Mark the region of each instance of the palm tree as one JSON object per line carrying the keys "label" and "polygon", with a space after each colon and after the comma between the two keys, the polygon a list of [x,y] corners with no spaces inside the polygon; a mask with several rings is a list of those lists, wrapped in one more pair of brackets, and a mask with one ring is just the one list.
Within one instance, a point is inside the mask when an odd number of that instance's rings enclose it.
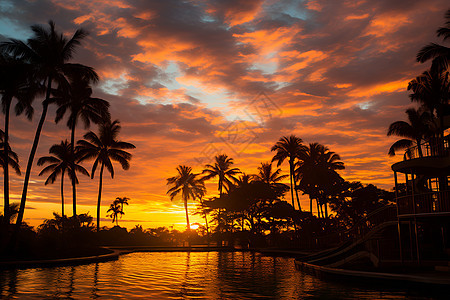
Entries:
{"label": "palm tree", "polygon": [[432,126],[433,118],[431,114],[427,111],[414,109],[415,108],[410,108],[405,111],[408,117],[409,123],[404,121],[396,121],[390,125],[387,134],[388,136],[395,135],[405,138],[395,142],[390,148],[388,153],[390,156],[394,156],[396,151],[412,147],[415,142],[416,147],[417,146],[419,158],[423,156],[421,145],[422,141],[431,134],[432,130],[429,128]]}
{"label": "palm tree", "polygon": [[205,169],[203,170],[202,174],[207,174],[201,179],[208,180],[213,178],[218,177],[218,186],[219,196],[221,197],[223,193],[223,189],[225,188],[225,191],[228,192],[233,183],[237,181],[235,175],[241,173],[238,168],[230,168],[234,163],[232,158],[230,158],[225,154],[215,155],[215,162],[213,166],[209,164],[205,165]]}
{"label": "palm tree", "polygon": [[[434,43],[431,43],[421,49],[417,55],[417,61],[423,63],[433,58],[432,65],[432,69],[439,71],[444,71],[448,69],[448,65],[450,58],[450,48],[445,46]],[[446,20],[445,27],[442,27],[437,30],[437,37],[443,37],[444,41],[450,38],[450,8],[445,15]]]}
{"label": "palm tree", "polygon": [[425,108],[429,110],[432,115],[436,115],[439,120],[440,132],[443,135],[444,116],[448,110],[450,89],[449,74],[448,72],[436,72],[434,69],[429,71],[426,71],[416,78],[409,82],[408,89],[413,92],[410,96],[411,100],[422,104]]}
{"label": "palm tree", "polygon": [[117,227],[118,225],[118,215],[122,216],[124,214],[123,209],[119,203],[115,201],[111,204],[110,203],[110,207],[107,212],[107,213],[111,212],[112,213],[106,216],[112,218],[112,223],[116,222]]}
{"label": "palm tree", "polygon": [[49,30],[39,25],[30,26],[34,35],[25,42],[15,39],[10,39],[7,41],[0,43],[0,51],[6,53],[23,60],[33,66],[33,73],[35,78],[45,86],[45,97],[42,103],[42,113],[36,131],[35,136],[28,160],[23,189],[18,216],[16,222],[17,228],[12,241],[13,245],[17,239],[17,234],[23,219],[31,170],[33,163],[43,125],[47,114],[53,83],[62,86],[67,84],[67,80],[65,76],[70,73],[81,73],[95,82],[98,81],[98,76],[92,68],[79,64],[67,63],[73,56],[76,48],[87,34],[84,30],[78,29],[69,40],[64,34],[58,33],[55,29],[55,25],[53,21],[49,21]]}
{"label": "palm tree", "polygon": [[271,149],[271,151],[276,151],[276,155],[272,158],[272,162],[277,161],[277,168],[283,163],[286,158],[289,158],[290,175],[291,196],[293,208],[294,206],[294,189],[296,193],[296,197],[299,209],[301,211],[301,207],[298,195],[296,188],[296,183],[294,179],[294,171],[295,159],[298,158],[300,152],[304,150],[305,147],[302,144],[303,140],[294,135],[290,135],[289,137],[283,136]]}
{"label": "palm tree", "polygon": [[[31,105],[34,98],[34,95],[37,90],[29,77],[31,66],[20,60],[12,58],[5,54],[0,54],[0,89],[2,108],[5,118],[3,141],[6,145],[9,145],[9,128],[10,110],[13,99],[17,99],[15,110],[16,115],[21,115],[24,111],[28,119],[31,119],[33,114],[33,109]],[[9,211],[9,167],[6,163],[3,168],[4,172],[4,206],[5,220],[9,220],[7,215]],[[3,161],[7,161],[9,156],[9,147],[3,148]]]}
{"label": "palm tree", "polygon": [[99,187],[97,207],[97,231],[100,231],[100,208],[102,191],[103,173],[105,167],[110,173],[112,178],[114,178],[114,170],[112,161],[118,162],[124,170],[128,170],[130,166],[129,162],[133,156],[128,152],[124,151],[124,149],[135,149],[134,145],[130,143],[117,140],[121,128],[120,123],[118,120],[111,122],[111,120],[105,120],[99,127],[99,135],[98,135],[91,131],[84,135],[84,140],[78,141],[77,151],[81,152],[79,162],[86,160],[95,159],[91,173],[91,178],[94,178],[95,172],[100,164]]}
{"label": "palm tree", "polygon": [[[13,151],[12,151],[10,147],[6,142],[6,134],[0,129],[0,166],[3,170],[7,170],[10,165],[19,176],[21,174],[18,155]],[[9,199],[5,198],[4,207],[4,219],[3,219],[5,223],[12,219],[10,213],[11,211],[9,203]],[[7,182],[7,177],[4,177],[4,181]],[[9,188],[9,184],[7,184]],[[9,197],[9,191],[8,194]]]}
{"label": "palm tree", "polygon": [[[7,145],[4,140],[5,140],[5,133],[0,128],[0,167],[4,169],[7,165],[11,166],[19,176],[21,173],[19,164],[19,160],[18,156],[15,152],[11,150],[10,146],[4,147]],[[8,153],[7,164],[5,158],[4,153],[6,149],[8,149]]]}
{"label": "palm tree", "polygon": [[310,212],[312,212],[312,200],[316,199],[318,210],[318,216],[322,209],[322,217],[324,214],[321,206],[325,206],[325,216],[328,216],[327,202],[327,198],[334,184],[342,181],[343,180],[335,170],[341,170],[345,168],[343,163],[340,159],[340,156],[334,152],[329,151],[328,147],[318,143],[311,143],[299,155],[299,160],[296,164],[295,175],[297,181],[299,181],[298,188],[309,195],[310,199]]}
{"label": "palm tree", "polygon": [[116,200],[115,198],[114,203],[118,203],[121,207],[122,212],[123,210],[124,204],[129,205],[128,201],[131,199],[127,197],[116,197]]}
{"label": "palm tree", "polygon": [[188,233],[190,230],[190,226],[188,210],[187,204],[189,199],[200,199],[204,195],[206,191],[203,178],[201,179],[197,178],[199,174],[192,173],[192,168],[184,165],[179,165],[176,169],[178,173],[176,176],[167,179],[167,185],[171,186],[167,192],[171,200],[181,193],[181,197],[183,201],[186,214],[187,229]]}
{"label": "palm tree", "polygon": [[[16,217],[18,213],[19,209],[19,203],[11,203],[9,206],[9,211],[6,215],[2,216],[0,212],[0,219],[2,218],[4,219],[3,223],[8,224],[12,223]],[[6,217],[4,216],[8,216],[8,219],[6,220],[5,221]]]}
{"label": "palm tree", "polygon": [[[81,119],[84,124],[85,129],[89,128],[91,121],[96,124],[98,124],[105,119],[110,119],[110,115],[108,110],[109,106],[108,101],[98,98],[91,97],[92,93],[92,89],[89,85],[90,79],[82,74],[76,73],[74,74],[69,74],[70,82],[68,88],[62,87],[55,92],[55,96],[52,100],[57,103],[58,107],[56,114],[55,122],[58,123],[64,116],[67,110],[70,110],[70,114],[67,121],[67,125],[71,131],[71,147],[70,151],[73,155],[74,151],[75,135],[75,130],[79,119]],[[72,178],[73,210],[73,214],[76,215],[76,185],[74,179],[76,178]]]}
{"label": "palm tree", "polygon": [[58,144],[52,145],[48,152],[54,156],[46,156],[39,158],[37,165],[40,166],[48,164],[38,175],[41,176],[50,173],[50,174],[45,182],[45,186],[50,183],[53,184],[59,175],[61,175],[61,184],[60,188],[62,207],[62,216],[65,217],[64,210],[64,176],[66,172],[71,180],[76,184],[79,184],[76,173],[78,172],[84,175],[89,176],[88,172],[85,168],[80,165],[75,163],[77,159],[77,153],[71,154],[71,144],[66,140]]}
{"label": "palm tree", "polygon": [[280,182],[290,176],[288,175],[280,175],[282,169],[278,168],[273,172],[272,164],[271,162],[267,162],[265,163],[261,163],[261,166],[258,167],[258,174],[254,175],[255,180],[263,182],[268,184],[276,188],[279,187],[287,187],[287,185]]}

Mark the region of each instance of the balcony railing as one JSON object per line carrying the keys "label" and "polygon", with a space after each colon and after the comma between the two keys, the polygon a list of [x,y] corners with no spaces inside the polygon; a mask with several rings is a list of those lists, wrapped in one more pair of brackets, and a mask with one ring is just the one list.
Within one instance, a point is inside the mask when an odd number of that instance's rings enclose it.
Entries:
{"label": "balcony railing", "polygon": [[442,213],[450,213],[450,191],[448,190],[446,191],[436,192],[432,192],[420,194],[403,196],[397,198],[398,210],[398,216],[407,215],[419,214]]}
{"label": "balcony railing", "polygon": [[431,138],[427,141],[420,144],[420,145],[408,148],[405,152],[404,159],[407,160],[413,159],[421,157],[439,157],[448,156],[450,152],[450,135],[443,137],[445,138],[435,137]]}

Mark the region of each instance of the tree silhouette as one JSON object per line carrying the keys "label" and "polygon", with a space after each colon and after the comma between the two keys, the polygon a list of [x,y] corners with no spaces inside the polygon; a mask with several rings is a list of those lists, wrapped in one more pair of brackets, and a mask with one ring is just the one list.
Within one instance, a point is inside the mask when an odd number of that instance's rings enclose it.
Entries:
{"label": "tree silhouette", "polygon": [[390,156],[394,156],[396,151],[412,147],[415,142],[416,147],[417,146],[419,158],[423,156],[422,149],[420,146],[422,142],[425,138],[430,136],[432,131],[430,128],[432,126],[433,118],[431,114],[427,111],[414,109],[415,108],[410,108],[405,111],[408,117],[409,123],[404,121],[396,121],[390,125],[387,134],[388,136],[395,135],[405,138],[397,141],[391,146],[388,153]]}
{"label": "tree silhouette", "polygon": [[[9,145],[7,147],[4,140],[5,136],[5,134],[0,128],[0,167],[4,168],[8,165],[12,167],[15,171],[16,173],[20,175],[21,173],[19,165],[19,159],[17,154],[13,151],[11,149]],[[5,158],[4,153],[7,148],[8,150],[8,155],[7,164]]]}
{"label": "tree silhouette", "polygon": [[[334,152],[330,151],[326,146],[318,143],[311,143],[299,154],[299,160],[296,164],[295,175],[296,180],[299,181],[298,188],[309,195],[310,199],[310,211],[312,214],[312,200],[316,199],[318,210],[318,214],[320,217],[321,205],[325,206],[325,216],[328,216],[327,203],[327,197],[334,184],[343,180],[335,170],[339,170],[344,169],[344,164],[340,160],[340,156]],[[323,209],[322,211],[322,217],[324,214]]]}
{"label": "tree silhouette", "polygon": [[112,223],[116,222],[117,227],[118,225],[118,217],[120,214],[120,217],[124,214],[123,209],[119,203],[115,201],[111,204],[110,203],[110,207],[107,212],[107,213],[112,212],[106,216],[112,218]]}
{"label": "tree silhouette", "polygon": [[[3,170],[7,170],[9,166],[18,174],[21,174],[18,155],[13,151],[11,149],[9,145],[5,142],[6,137],[5,133],[0,129],[0,166]],[[10,224],[6,222],[9,222],[12,218],[11,211],[11,207],[9,203],[9,199],[5,198],[4,207],[4,218],[3,220],[5,224]],[[5,175],[4,179],[5,183],[7,181],[7,177]],[[8,195],[9,197],[9,192]]]}
{"label": "tree silhouette", "polygon": [[58,33],[55,29],[55,25],[53,21],[49,21],[49,30],[39,25],[30,26],[34,35],[25,42],[15,39],[10,39],[7,41],[0,43],[0,51],[11,54],[13,56],[23,60],[33,66],[33,76],[40,82],[45,85],[45,97],[42,103],[42,113],[36,131],[35,136],[28,160],[24,181],[23,189],[18,216],[16,222],[16,230],[12,240],[13,245],[17,239],[17,234],[23,219],[31,170],[33,163],[43,125],[47,114],[52,88],[52,83],[58,84],[58,86],[68,84],[65,75],[76,72],[84,74],[93,81],[98,81],[98,76],[92,68],[79,64],[72,64],[67,62],[73,57],[76,48],[87,34],[84,30],[78,29],[69,40],[64,34]]}
{"label": "tree silhouette", "polygon": [[[11,57],[5,53],[0,53],[0,89],[2,109],[5,116],[3,142],[7,145],[9,145],[9,127],[10,111],[13,100],[14,99],[18,100],[15,106],[15,111],[16,115],[21,115],[24,111],[28,119],[31,119],[33,114],[33,109],[31,104],[38,89],[30,77],[31,65],[25,63],[21,60]],[[5,220],[9,220],[8,216],[9,208],[9,165],[5,164],[3,167],[4,181],[4,208]],[[7,147],[3,149],[3,161],[7,161],[9,156],[9,147]]]}
{"label": "tree silhouette", "polygon": [[[434,43],[430,43],[422,48],[417,55],[417,61],[423,63],[431,59],[432,59],[432,69],[439,71],[444,71],[448,69],[448,65],[450,58],[450,48],[445,46]],[[450,38],[450,8],[445,15],[446,20],[445,27],[442,27],[437,30],[437,37],[443,37],[444,42]]]}
{"label": "tree silhouette", "polygon": [[271,149],[271,151],[276,151],[276,155],[272,158],[272,162],[277,161],[277,168],[283,163],[285,159],[289,158],[290,175],[291,196],[293,208],[294,206],[294,189],[296,193],[296,197],[299,209],[301,211],[301,207],[297,191],[296,190],[296,183],[294,179],[294,171],[295,159],[298,158],[300,152],[304,150],[305,147],[302,144],[303,140],[293,135],[288,136],[290,137],[283,136]]}
{"label": "tree silhouette", "polygon": [[80,151],[80,161],[94,159],[94,162],[91,173],[91,178],[94,178],[95,172],[98,166],[100,165],[99,183],[99,188],[97,206],[97,231],[100,231],[100,210],[102,190],[103,172],[105,166],[111,175],[111,178],[114,178],[114,170],[112,161],[118,162],[124,170],[128,170],[130,166],[129,162],[133,156],[128,152],[124,151],[124,149],[135,149],[134,145],[130,143],[117,140],[121,127],[118,119],[112,122],[109,120],[99,125],[99,135],[98,135],[91,131],[84,135],[84,140],[78,141],[77,151]]}
{"label": "tree silhouette", "polygon": [[167,193],[172,201],[176,196],[181,194],[181,196],[184,206],[186,214],[187,229],[188,233],[190,230],[190,226],[188,210],[187,204],[190,199],[200,199],[204,195],[206,191],[203,179],[199,179],[197,178],[199,174],[192,173],[192,168],[184,165],[179,165],[176,169],[178,173],[176,176],[171,177],[167,179],[167,185],[171,186],[167,192]]}
{"label": "tree silhouette", "polygon": [[115,198],[114,203],[116,203],[120,204],[121,208],[122,212],[123,210],[124,204],[129,205],[128,201],[131,199],[127,197],[116,197],[116,200]]}
{"label": "tree silhouette", "polygon": [[88,172],[85,168],[80,165],[75,163],[77,159],[77,153],[72,154],[71,149],[71,144],[66,140],[58,144],[52,145],[48,152],[54,156],[46,156],[39,158],[37,165],[40,166],[48,164],[39,174],[39,176],[49,174],[48,178],[46,179],[45,184],[46,185],[50,183],[53,184],[59,175],[61,175],[61,184],[60,188],[62,207],[62,214],[61,216],[65,217],[64,210],[64,176],[66,172],[73,183],[78,184],[79,182],[76,173],[78,172],[84,175],[89,176]]}
{"label": "tree silhouette", "polygon": [[[64,86],[55,91],[55,96],[52,100],[58,105],[55,121],[57,123],[62,119],[67,111],[70,111],[69,116],[67,121],[67,125],[71,131],[71,153],[74,154],[75,130],[79,119],[83,122],[85,129],[89,128],[91,121],[96,124],[98,124],[104,120],[110,119],[110,115],[108,110],[109,106],[108,101],[98,98],[91,97],[92,93],[92,88],[89,86],[91,79],[83,74],[76,73],[74,74],[69,74],[70,82],[69,86]],[[72,183],[73,207],[74,216],[76,214],[76,184],[73,177]]]}
{"label": "tree silhouette", "polygon": [[288,190],[289,186],[280,182],[282,181],[288,177],[290,176],[288,175],[280,175],[281,171],[281,169],[277,168],[273,173],[272,163],[268,162],[260,164],[262,165],[258,167],[258,174],[254,175],[255,180],[257,180],[268,184],[277,189]]}
{"label": "tree silhouette", "polygon": [[213,178],[218,177],[218,189],[220,197],[223,193],[223,189],[225,188],[225,191],[228,192],[233,183],[237,181],[235,175],[241,173],[238,168],[230,168],[234,163],[232,158],[229,157],[225,154],[221,154],[216,156],[215,157],[215,161],[214,165],[209,164],[205,165],[205,169],[203,170],[202,174],[207,174],[203,178],[203,180],[208,180]]}
{"label": "tree silhouette", "polygon": [[432,70],[430,71],[426,71],[411,81],[408,86],[408,90],[413,91],[410,95],[411,101],[418,102],[424,107],[434,116],[435,115],[439,119],[440,123],[441,134],[443,134],[444,127],[443,126],[443,120],[445,115],[448,114],[449,109],[449,97],[450,91],[449,72],[437,72]]}

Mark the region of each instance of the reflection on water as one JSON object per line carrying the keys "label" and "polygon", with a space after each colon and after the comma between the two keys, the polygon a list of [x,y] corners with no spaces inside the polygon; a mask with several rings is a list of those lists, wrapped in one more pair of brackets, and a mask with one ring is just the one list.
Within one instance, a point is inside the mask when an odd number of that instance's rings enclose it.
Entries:
{"label": "reflection on water", "polygon": [[50,268],[40,268],[20,270],[1,270],[0,275],[0,298],[21,299],[25,298],[102,299],[132,299],[137,298],[164,299],[299,299],[404,299],[407,295],[401,291],[382,291],[332,282],[325,282],[313,276],[295,270],[293,259],[269,257],[247,252],[230,252],[226,253],[212,252],[158,252],[154,253],[134,253],[122,256],[116,261],[85,265]]}

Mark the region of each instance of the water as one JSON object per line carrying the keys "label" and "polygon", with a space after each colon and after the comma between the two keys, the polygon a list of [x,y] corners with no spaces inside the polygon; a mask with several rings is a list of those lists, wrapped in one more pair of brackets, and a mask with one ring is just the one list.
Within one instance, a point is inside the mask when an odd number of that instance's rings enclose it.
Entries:
{"label": "water", "polygon": [[116,261],[97,263],[86,265],[0,271],[0,298],[15,299],[166,299],[406,299],[412,296],[401,290],[386,291],[353,285],[347,282],[342,283],[322,281],[316,277],[295,270],[293,258],[270,257],[248,252],[149,252],[123,255]]}

